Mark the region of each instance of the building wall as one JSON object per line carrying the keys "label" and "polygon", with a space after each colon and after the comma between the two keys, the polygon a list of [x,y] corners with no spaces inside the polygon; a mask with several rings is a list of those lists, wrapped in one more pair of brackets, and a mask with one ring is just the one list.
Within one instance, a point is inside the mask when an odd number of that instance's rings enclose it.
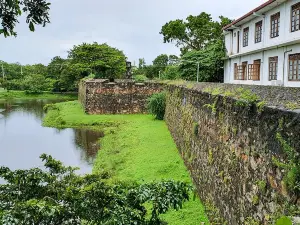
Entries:
{"label": "building wall", "polygon": [[[299,2],[299,0],[289,0],[283,3],[269,11],[263,16],[258,17],[242,25],[238,28],[232,31],[226,31],[225,36],[225,41],[228,57],[225,63],[225,73],[224,77],[225,83],[268,85],[282,85],[292,87],[300,87],[300,81],[288,81],[288,72],[289,74],[288,66],[289,62],[288,58],[289,54],[300,53],[300,31],[291,32],[291,6]],[[261,59],[261,77],[260,81],[244,80],[234,80],[234,62],[241,66],[241,63],[246,61],[251,65],[255,59]],[[280,26],[279,37],[272,38],[270,37],[271,15],[280,12]],[[278,56],[278,68],[277,81],[269,81],[269,58],[274,56]],[[263,21],[262,36],[262,41],[259,43],[255,43],[255,24],[261,20]],[[249,27],[249,39],[247,47],[243,47],[243,29]],[[237,54],[237,32],[240,31],[240,52]],[[284,53],[292,49],[292,52]]]}
{"label": "building wall", "polygon": [[[227,59],[225,62],[224,83],[244,84],[265,85],[283,85],[289,87],[300,87],[300,81],[288,81],[289,71],[289,55],[291,54],[300,53],[300,44],[296,44],[294,45],[290,45],[285,47],[281,47],[247,55],[243,55],[239,57]],[[239,66],[244,62],[248,62],[248,64],[253,64],[253,61],[260,59],[261,61],[261,69],[260,74],[261,78],[260,81],[246,80],[234,80],[234,65],[236,62]],[[278,56],[278,68],[277,81],[269,81],[269,58]]]}
{"label": "building wall", "polygon": [[[225,34],[225,41],[227,52],[232,54],[227,55],[231,57],[236,57],[241,54],[244,54],[264,48],[276,47],[285,43],[291,42],[299,41],[300,37],[300,31],[291,32],[291,6],[299,2],[299,0],[289,0],[284,3],[269,11],[263,16],[258,17],[244,24],[239,28],[237,28],[232,31],[227,31]],[[280,12],[280,26],[279,37],[273,38],[270,37],[270,30],[271,21],[270,23],[271,15]],[[263,22],[262,41],[259,43],[255,43],[255,24],[262,20]],[[249,44],[247,47],[243,47],[243,29],[249,27]],[[237,53],[237,34],[234,38],[234,33],[238,34],[236,33],[240,30],[240,54]]]}

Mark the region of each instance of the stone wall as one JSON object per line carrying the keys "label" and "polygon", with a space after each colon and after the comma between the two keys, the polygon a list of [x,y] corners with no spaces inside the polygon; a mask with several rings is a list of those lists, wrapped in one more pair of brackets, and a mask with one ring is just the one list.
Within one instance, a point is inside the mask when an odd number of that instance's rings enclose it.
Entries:
{"label": "stone wall", "polygon": [[[295,189],[292,176],[295,166],[296,159],[291,157],[299,157],[300,149],[300,117],[297,111],[291,111],[262,105],[251,102],[244,105],[245,101],[219,94],[214,95],[202,90],[214,88],[223,88],[230,89],[235,87],[218,84],[206,84],[188,85],[167,85],[167,105],[165,119],[171,133],[196,185],[200,198],[207,206],[210,217],[215,220],[219,217],[219,224],[274,224],[270,222],[275,218],[290,213],[298,200],[298,208],[300,203],[299,193]],[[287,94],[284,99],[290,101],[295,100],[299,90],[283,88],[274,89],[273,98],[268,97],[267,102],[270,106],[280,101],[274,101],[278,95],[285,96],[279,91],[286,91]],[[252,89],[261,96],[268,96],[268,89],[264,90],[262,86],[256,90],[253,86],[242,86],[243,90]],[[289,93],[295,94],[289,97]],[[287,154],[290,150],[291,154]]]}
{"label": "stone wall", "polygon": [[[110,83],[106,80],[89,80],[81,83],[79,98],[88,113],[141,113],[145,112],[146,99],[152,94],[166,88],[167,96],[167,104],[165,118],[167,124],[196,186],[200,197],[207,207],[207,212],[213,224],[244,225],[273,224],[274,219],[286,215],[297,215],[295,209],[299,209],[300,199],[300,118],[299,110],[300,106],[300,88],[292,88],[240,85],[205,83],[170,82],[162,84],[154,83],[137,84],[130,81],[119,80],[114,83]],[[297,181],[299,186],[297,190]]]}
{"label": "stone wall", "polygon": [[150,82],[142,83],[136,83],[130,80],[117,80],[112,83],[107,80],[103,79],[96,79],[94,80],[88,80],[80,82],[79,93],[79,99],[83,106],[86,112],[90,114],[125,114],[146,113],[146,108],[147,98],[153,94],[162,91],[162,85],[157,83]]}

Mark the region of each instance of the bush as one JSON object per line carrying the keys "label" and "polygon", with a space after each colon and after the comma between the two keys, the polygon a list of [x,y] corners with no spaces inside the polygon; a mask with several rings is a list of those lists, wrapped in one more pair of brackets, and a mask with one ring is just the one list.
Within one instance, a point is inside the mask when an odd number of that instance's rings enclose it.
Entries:
{"label": "bush", "polygon": [[167,66],[161,77],[161,79],[168,80],[173,80],[180,79],[181,75],[180,77],[179,67],[177,66]]}
{"label": "bush", "polygon": [[148,99],[148,103],[147,108],[148,108],[148,112],[152,114],[159,120],[163,120],[164,118],[165,111],[166,105],[166,94],[165,92],[161,92],[161,93],[154,94]]}
{"label": "bush", "polygon": [[148,78],[144,75],[136,75],[135,77],[134,75],[134,80],[137,82],[141,82],[142,83],[148,80]]}
{"label": "bush", "polygon": [[26,170],[11,171],[8,167],[0,167],[0,178],[4,179],[6,183],[0,186],[0,224],[20,225],[35,224],[71,224],[75,225],[86,224],[108,224],[131,225],[135,224],[146,225],[158,225],[163,224],[159,216],[165,213],[172,208],[178,210],[182,207],[183,202],[189,199],[189,194],[192,189],[190,185],[182,182],[172,181],[163,181],[158,183],[142,184],[127,184],[119,182],[115,182],[111,185],[107,180],[109,174],[106,173],[101,175],[94,174],[81,176],[76,174],[76,168],[66,167],[59,161],[54,160],[52,157],[44,154],[40,157],[44,162],[45,169],[37,168]]}

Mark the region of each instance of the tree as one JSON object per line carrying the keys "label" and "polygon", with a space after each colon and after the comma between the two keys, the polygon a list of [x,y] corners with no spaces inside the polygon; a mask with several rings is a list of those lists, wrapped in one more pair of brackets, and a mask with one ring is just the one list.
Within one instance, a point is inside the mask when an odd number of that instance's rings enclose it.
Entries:
{"label": "tree", "polygon": [[[20,225],[35,224],[72,224],[76,225],[83,224],[108,224],[131,225],[137,224],[142,225],[156,225],[163,224],[159,216],[165,213],[171,208],[180,209],[185,201],[189,200],[189,196],[191,189],[190,185],[181,182],[169,181],[164,181],[157,183],[141,184],[114,182],[108,182],[108,173],[79,176],[75,172],[77,168],[66,167],[59,161],[57,161],[50,156],[44,154],[40,157],[44,162],[45,169],[35,168],[27,170],[20,170],[12,171],[6,167],[0,167],[0,177],[6,181],[6,184],[0,184],[0,224]],[[151,211],[147,215],[147,209]],[[152,207],[145,207],[145,204]]]}
{"label": "tree", "polygon": [[143,58],[139,58],[139,67],[137,68],[141,69],[145,67],[146,65],[145,59]]}
{"label": "tree", "polygon": [[175,65],[179,63],[180,59],[178,56],[174,55],[170,55],[169,58],[168,64],[171,65]]}
{"label": "tree", "polygon": [[218,42],[212,43],[205,49],[198,51],[195,50],[187,52],[182,58],[182,62],[179,67],[179,69],[182,78],[187,80],[194,81],[196,80],[197,68],[197,63],[199,62],[200,71],[199,72],[199,82],[223,82],[223,66],[224,64],[223,59],[225,56],[225,47],[223,41],[219,40]]}
{"label": "tree", "polygon": [[51,91],[53,87],[54,80],[52,80],[48,78],[46,79],[44,75],[38,74],[32,74],[30,75],[25,77],[23,81],[22,82],[23,89],[28,93],[36,94],[45,91]]}
{"label": "tree", "polygon": [[169,56],[165,54],[162,54],[158,56],[154,59],[153,64],[153,66],[159,67],[162,71],[163,70],[168,66],[169,62]]}
{"label": "tree", "polygon": [[74,75],[72,79],[72,75],[69,79],[68,77],[69,82],[64,82],[67,80],[62,76],[67,74],[62,72],[69,68],[69,61],[58,56],[55,56],[48,65],[47,68],[47,73],[46,77],[54,80],[55,81],[53,85],[53,91],[60,92],[64,90],[73,91],[71,87],[73,87],[74,79],[77,79]]}
{"label": "tree", "polygon": [[214,21],[212,20],[211,15],[204,12],[203,11],[200,15],[196,16],[189,15],[186,19],[186,21],[178,19],[167,23],[162,27],[160,34],[162,34],[164,38],[164,43],[168,43],[175,42],[177,47],[180,47],[182,54],[192,50],[202,50],[206,48],[211,42],[222,39],[222,27],[232,22],[227,18],[220,16],[220,22]]}
{"label": "tree", "polygon": [[31,31],[35,31],[35,25],[41,25],[46,26],[47,23],[50,23],[49,16],[49,9],[50,3],[45,0],[18,0],[20,1],[12,0],[0,0],[0,22],[1,20],[0,36],[2,33],[6,37],[11,35],[16,36],[15,27],[16,23],[18,23],[18,17],[22,15],[22,11],[27,14],[26,19],[26,23],[28,24]]}
{"label": "tree", "polygon": [[87,71],[81,71],[89,74],[92,73],[96,75],[96,77],[101,78],[120,78],[125,74],[126,70],[126,58],[123,52],[106,44],[99,44],[95,42],[93,44],[89,44],[85,43],[81,44],[82,45],[74,46],[69,52],[68,58],[70,59],[71,64],[74,64],[83,69],[84,67]]}

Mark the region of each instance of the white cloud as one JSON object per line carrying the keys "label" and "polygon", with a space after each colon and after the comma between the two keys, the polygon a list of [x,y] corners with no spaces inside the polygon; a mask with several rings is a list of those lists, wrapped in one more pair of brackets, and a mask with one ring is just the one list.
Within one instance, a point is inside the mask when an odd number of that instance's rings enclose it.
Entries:
{"label": "white cloud", "polygon": [[0,37],[0,60],[11,62],[20,62],[24,64],[42,63],[47,64],[55,56],[59,55],[63,57],[67,57],[67,51],[74,45],[84,42],[92,42],[96,41],[100,43],[105,42],[124,51],[131,61],[137,61],[139,57],[144,57],[149,64],[157,55],[164,53],[171,54],[178,54],[179,50],[172,44],[164,44],[162,37],[159,33],[162,26],[167,22],[174,19],[183,19],[190,15],[197,15],[204,11],[211,14],[215,20],[221,15],[223,15],[233,19],[243,15],[265,1],[261,0],[242,1],[240,0],[213,0],[209,1],[205,0],[154,0],[150,1],[140,0],[72,0],[52,0],[51,13],[51,24],[44,28],[38,27],[34,33],[30,32],[22,17],[17,27],[18,38],[9,37],[9,38]]}

